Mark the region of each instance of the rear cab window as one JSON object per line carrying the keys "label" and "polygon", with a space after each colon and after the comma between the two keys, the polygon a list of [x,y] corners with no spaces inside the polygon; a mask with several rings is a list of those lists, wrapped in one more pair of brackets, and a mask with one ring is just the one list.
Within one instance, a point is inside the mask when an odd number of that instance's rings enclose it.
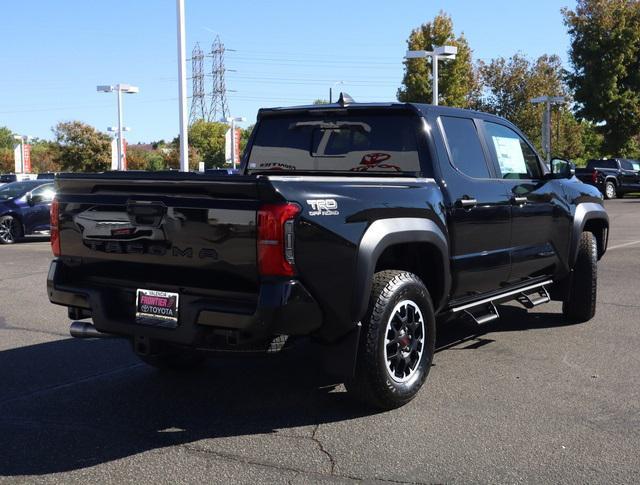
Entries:
{"label": "rear cab window", "polygon": [[475,178],[490,178],[491,176],[486,160],[485,156],[474,121],[470,118],[466,118],[447,116],[441,116],[440,120],[443,130],[448,150],[451,163],[457,170],[470,177]]}
{"label": "rear cab window", "polygon": [[330,111],[316,114],[312,112],[288,115],[266,116],[260,120],[251,146],[247,164],[247,173],[268,172],[319,172],[407,174],[421,173],[417,134],[420,118],[412,113],[395,113],[391,114]]}

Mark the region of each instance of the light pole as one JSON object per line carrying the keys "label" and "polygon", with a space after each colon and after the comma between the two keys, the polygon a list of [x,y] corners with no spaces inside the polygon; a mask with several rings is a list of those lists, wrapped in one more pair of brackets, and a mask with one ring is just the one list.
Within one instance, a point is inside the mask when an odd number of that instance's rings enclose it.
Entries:
{"label": "light pole", "polygon": [[122,170],[124,166],[123,153],[124,153],[123,144],[123,138],[122,134],[123,130],[123,124],[122,93],[133,94],[140,92],[138,87],[126,84],[117,84],[115,85],[101,85],[97,86],[97,91],[110,93],[115,91],[117,95],[118,117],[117,134],[118,143],[117,144],[118,159],[117,170]]}
{"label": "light pole", "polygon": [[180,131],[180,171],[185,172],[189,171],[188,156],[188,144],[187,95],[186,84],[187,80],[186,67],[185,9],[184,0],[176,0],[177,20],[177,38],[178,60],[179,119]]}
{"label": "light pole", "polygon": [[536,104],[544,104],[545,108],[542,125],[542,143],[546,161],[548,163],[550,162],[551,154],[551,105],[565,104],[566,100],[563,96],[541,96],[530,99],[530,102]]}
{"label": "light pole", "polygon": [[443,46],[434,46],[434,51],[416,50],[412,50],[406,51],[405,59],[431,58],[432,62],[432,105],[438,105],[438,61],[441,59],[445,60],[448,59],[455,59],[458,50],[456,46],[450,46],[447,45]]}
{"label": "light pole", "polygon": [[229,117],[222,120],[230,124],[230,144],[231,142],[230,153],[232,162],[232,166],[235,171],[236,167],[236,145],[235,141],[236,131],[236,122],[243,122],[247,119],[243,117]]}
{"label": "light pole", "polygon": [[332,91],[335,86],[344,84],[344,81],[338,81],[334,83],[333,84],[330,88],[329,93],[330,94],[329,99],[329,103],[332,103]]}

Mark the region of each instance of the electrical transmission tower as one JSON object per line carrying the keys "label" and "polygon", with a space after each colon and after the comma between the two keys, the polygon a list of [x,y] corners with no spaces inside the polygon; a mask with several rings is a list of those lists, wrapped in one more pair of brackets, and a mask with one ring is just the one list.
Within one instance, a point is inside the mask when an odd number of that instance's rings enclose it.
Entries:
{"label": "electrical transmission tower", "polygon": [[218,35],[212,45],[211,55],[212,57],[212,80],[213,84],[209,112],[210,118],[215,121],[229,117],[225,79],[225,63],[224,59],[225,49],[224,44],[221,43],[219,36]]}
{"label": "electrical transmission tower", "polygon": [[203,69],[204,55],[198,43],[196,43],[192,51],[191,62],[192,60],[192,95],[189,119],[189,125],[193,124],[197,120],[202,119],[206,121],[210,121],[210,114],[206,102],[204,83],[205,74]]}

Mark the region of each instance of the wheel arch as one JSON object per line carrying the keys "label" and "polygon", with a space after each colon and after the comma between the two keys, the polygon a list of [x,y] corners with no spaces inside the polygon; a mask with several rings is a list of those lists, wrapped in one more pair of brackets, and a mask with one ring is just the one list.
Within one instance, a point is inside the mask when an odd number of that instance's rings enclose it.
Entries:
{"label": "wheel arch", "polygon": [[580,203],[576,208],[573,225],[572,240],[570,258],[571,268],[575,265],[581,233],[585,231],[592,232],[596,238],[598,249],[598,260],[602,257],[606,251],[608,241],[609,223],[608,214],[602,205],[595,203]]}
{"label": "wheel arch", "polygon": [[409,271],[420,277],[430,291],[436,312],[444,305],[451,284],[448,243],[445,234],[433,220],[419,218],[393,218],[374,221],[363,235],[358,251],[357,257],[355,285],[352,308],[354,321],[360,321],[366,313],[374,272],[387,269],[396,269]]}

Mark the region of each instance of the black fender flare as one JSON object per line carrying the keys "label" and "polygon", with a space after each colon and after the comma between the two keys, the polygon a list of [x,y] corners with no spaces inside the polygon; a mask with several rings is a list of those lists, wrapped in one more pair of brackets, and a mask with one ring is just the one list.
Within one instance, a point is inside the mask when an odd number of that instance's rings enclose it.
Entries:
{"label": "black fender flare", "polygon": [[376,220],[366,230],[361,240],[357,255],[355,285],[353,297],[353,318],[357,323],[362,319],[367,309],[376,263],[385,249],[395,244],[421,242],[426,242],[435,246],[440,254],[445,274],[443,276],[444,287],[440,300],[433,302],[436,311],[442,307],[446,301],[451,285],[451,280],[449,260],[449,250],[447,238],[438,225],[432,220],[420,218],[390,218]]}
{"label": "black fender flare", "polygon": [[602,254],[606,251],[608,237],[609,219],[608,215],[604,207],[600,204],[592,202],[584,202],[577,205],[574,214],[572,235],[569,258],[570,267],[573,268],[576,262],[579,242],[582,233],[587,222],[591,220],[602,220],[607,230],[603,243]]}

